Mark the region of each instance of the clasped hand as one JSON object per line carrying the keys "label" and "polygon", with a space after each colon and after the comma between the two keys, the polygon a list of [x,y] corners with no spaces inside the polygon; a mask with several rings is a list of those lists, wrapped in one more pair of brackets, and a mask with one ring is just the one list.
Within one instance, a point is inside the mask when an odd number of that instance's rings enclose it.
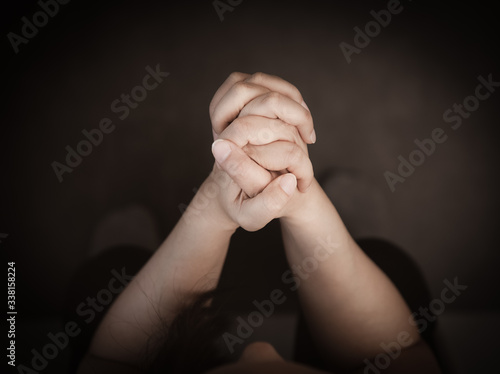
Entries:
{"label": "clasped hand", "polygon": [[291,84],[278,77],[260,73],[252,74],[232,73],[216,92],[211,102],[209,110],[214,138],[212,152],[216,161],[210,177],[219,180],[227,177],[228,181],[217,197],[222,208],[230,221],[248,231],[257,231],[273,219],[296,214],[299,209],[301,196],[306,194],[314,179],[313,168],[308,155],[307,145],[315,142],[316,138],[311,114],[298,89]]}

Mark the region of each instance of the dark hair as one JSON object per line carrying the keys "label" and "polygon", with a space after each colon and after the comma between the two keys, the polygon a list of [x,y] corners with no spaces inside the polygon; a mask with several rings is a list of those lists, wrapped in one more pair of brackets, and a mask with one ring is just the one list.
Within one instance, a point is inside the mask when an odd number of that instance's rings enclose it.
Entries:
{"label": "dark hair", "polygon": [[182,374],[186,373],[193,374],[202,373],[221,365],[234,361],[235,359],[223,345],[222,338],[223,333],[228,330],[230,325],[227,313],[223,312],[220,304],[214,303],[214,296],[221,293],[214,289],[209,291],[197,294],[182,308],[173,321],[169,324],[162,322],[156,334],[150,337],[145,357],[146,372],[150,374]]}

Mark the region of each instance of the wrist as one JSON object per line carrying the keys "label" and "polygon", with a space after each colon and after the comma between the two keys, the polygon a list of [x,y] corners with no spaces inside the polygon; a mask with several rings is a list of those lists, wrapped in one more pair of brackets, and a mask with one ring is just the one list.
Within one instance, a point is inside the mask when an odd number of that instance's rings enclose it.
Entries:
{"label": "wrist", "polygon": [[192,224],[202,225],[217,234],[227,234],[231,235],[235,232],[239,225],[233,221],[229,215],[225,211],[220,202],[220,194],[223,193],[223,186],[220,185],[220,181],[215,176],[214,171],[212,171],[199,188],[183,215],[183,219]]}
{"label": "wrist", "polygon": [[[321,187],[314,177],[313,181],[307,191],[303,192],[296,190],[292,199],[286,208],[283,215],[281,216],[280,221],[285,224],[290,224],[294,223],[299,224],[307,222],[317,217],[317,207],[325,203],[324,198],[324,193]],[[327,198],[329,203],[329,199]]]}
{"label": "wrist", "polygon": [[[333,240],[339,253],[349,253],[348,249],[352,247],[352,239],[342,220],[331,201],[317,181],[314,179],[313,183],[305,193],[298,195],[293,207],[289,212],[280,218],[280,221],[284,237],[289,238],[286,240],[303,244],[299,246],[301,249],[301,256],[307,256],[310,250],[318,245],[318,240],[321,242]],[[301,194],[297,190],[295,194]]]}

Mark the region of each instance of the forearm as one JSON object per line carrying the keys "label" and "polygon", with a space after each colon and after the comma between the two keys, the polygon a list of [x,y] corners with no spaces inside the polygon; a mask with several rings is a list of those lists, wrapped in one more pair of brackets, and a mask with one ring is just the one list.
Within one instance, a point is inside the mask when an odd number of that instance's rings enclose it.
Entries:
{"label": "forearm", "polygon": [[[350,236],[331,202],[315,180],[310,189],[297,199],[298,208],[294,208],[293,214],[281,219],[283,235],[288,261],[300,282],[298,289],[300,301],[310,328],[317,343],[318,347],[322,347],[326,357],[331,358],[333,363],[349,368],[360,365],[364,359],[372,357],[381,350],[380,343],[395,342],[402,331],[408,332],[408,339],[415,343],[419,338],[416,328],[409,323],[410,313],[404,301],[394,286],[381,270],[367,257]],[[318,265],[315,269],[313,260],[304,260],[308,257],[313,257]]]}
{"label": "forearm", "polygon": [[104,318],[95,335],[88,353],[107,359],[137,366],[142,360],[143,348],[147,346],[148,340],[164,322],[168,325],[191,295],[215,287],[218,281],[228,248],[230,238],[236,227],[224,219],[216,198],[207,198],[206,187],[210,177],[200,188],[184,214],[167,238],[118,298]]}

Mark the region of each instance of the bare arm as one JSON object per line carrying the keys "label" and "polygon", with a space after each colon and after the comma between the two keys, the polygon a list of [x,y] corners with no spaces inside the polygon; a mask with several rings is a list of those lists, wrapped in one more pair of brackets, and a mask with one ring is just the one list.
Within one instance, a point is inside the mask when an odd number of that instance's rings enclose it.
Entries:
{"label": "bare arm", "polygon": [[87,357],[81,365],[81,374],[91,366],[104,369],[103,361],[107,365],[119,364],[138,368],[143,359],[143,350],[150,336],[164,323],[170,323],[179,309],[191,294],[212,288],[217,284],[226,254],[230,238],[237,226],[226,218],[219,205],[217,199],[205,199],[207,185],[211,180],[211,176],[201,187],[181,219],[164,242],[121,294],[105,316],[92,341]]}
{"label": "bare arm", "polygon": [[[418,342],[420,338],[417,329],[409,321],[410,312],[402,297],[389,279],[364,253],[351,238],[334,207],[317,182],[315,180],[310,189],[293,201],[294,205],[289,213],[281,219],[282,228],[287,257],[290,265],[295,270],[300,282],[298,289],[300,300],[309,326],[315,337],[318,347],[322,347],[323,353],[331,362],[346,368],[355,368],[382,351],[380,344],[401,341],[408,347]],[[318,265],[316,270],[307,272],[307,263],[304,259],[311,256],[317,259]]]}

